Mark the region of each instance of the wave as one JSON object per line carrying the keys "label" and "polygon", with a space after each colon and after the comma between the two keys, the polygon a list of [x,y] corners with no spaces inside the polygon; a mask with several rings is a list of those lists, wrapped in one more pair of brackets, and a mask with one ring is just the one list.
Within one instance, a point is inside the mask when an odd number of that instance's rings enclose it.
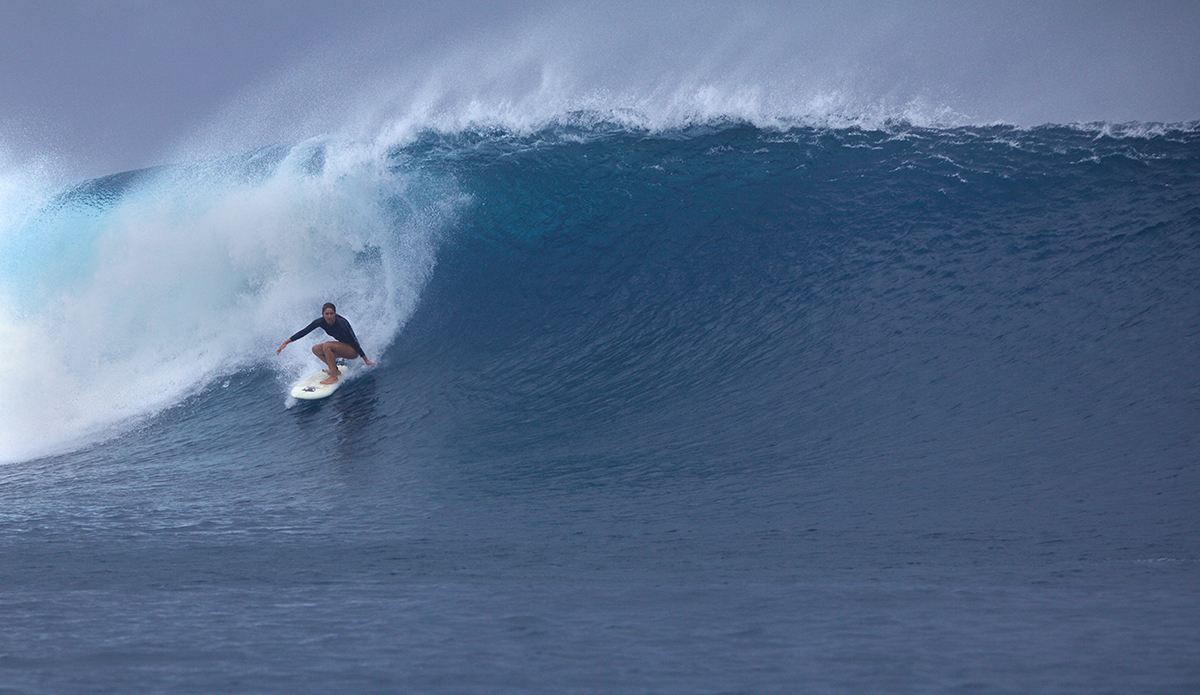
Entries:
{"label": "wave", "polygon": [[[1187,250],[1195,244],[1195,127],[922,127],[897,121],[878,129],[797,126],[766,128],[722,118],[669,130],[644,128],[606,113],[575,112],[538,131],[471,126],[452,133],[430,128],[396,143],[320,138],[208,162],[123,173],[36,195],[18,187],[8,196],[0,236],[0,302],[7,344],[33,346],[4,386],[0,458],[11,461],[63,451],[118,434],[231,374],[265,367],[286,381],[312,365],[298,348],[273,359],[274,346],[309,320],[323,301],[337,302],[371,352],[384,354],[417,310],[472,318],[424,345],[444,358],[452,343],[528,344],[529,352],[505,358],[529,379],[493,387],[550,399],[515,404],[512,413],[552,407],[565,369],[590,354],[624,377],[597,380],[587,396],[601,412],[631,393],[664,404],[679,385],[721,387],[671,406],[717,418],[722,383],[749,401],[819,395],[795,380],[841,372],[846,354],[874,354],[889,333],[906,349],[890,354],[908,364],[918,348],[942,354],[949,374],[971,373],[963,354],[990,365],[1047,360],[1070,372],[1063,352],[1022,358],[1014,336],[1056,341],[1046,316],[1079,326],[1068,342],[1099,341],[1141,314],[1185,314]],[[1157,324],[1146,340],[1159,364],[1178,370],[1177,348]],[[555,339],[539,348],[529,325],[509,324],[515,310]],[[912,332],[918,324],[944,343],[936,347]],[[498,273],[506,282],[480,290],[477,281]],[[1159,287],[1160,298],[1144,296],[1143,287]],[[440,277],[432,297],[423,288]]]}

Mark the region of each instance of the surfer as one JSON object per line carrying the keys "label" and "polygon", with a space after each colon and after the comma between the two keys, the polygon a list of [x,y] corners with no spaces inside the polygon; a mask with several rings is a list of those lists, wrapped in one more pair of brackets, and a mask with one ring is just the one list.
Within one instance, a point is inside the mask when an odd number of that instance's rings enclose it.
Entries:
{"label": "surfer", "polygon": [[277,350],[277,356],[291,342],[303,337],[318,327],[322,329],[335,340],[313,345],[312,352],[328,366],[329,377],[320,383],[324,384],[332,384],[338,381],[340,373],[336,362],[337,358],[354,359],[361,356],[368,367],[376,364],[366,357],[351,326],[345,318],[338,315],[334,303],[325,303],[322,309],[322,316],[283,342]]}

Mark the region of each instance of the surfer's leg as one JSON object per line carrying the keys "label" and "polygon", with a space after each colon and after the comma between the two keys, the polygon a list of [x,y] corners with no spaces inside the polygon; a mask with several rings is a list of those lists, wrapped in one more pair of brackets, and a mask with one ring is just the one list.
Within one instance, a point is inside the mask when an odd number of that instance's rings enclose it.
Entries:
{"label": "surfer's leg", "polygon": [[333,383],[337,381],[339,373],[336,363],[337,355],[326,347],[333,343],[326,342],[314,345],[312,349],[313,353],[323,362],[328,366],[326,370],[331,376],[321,382],[323,383]]}
{"label": "surfer's leg", "polygon": [[335,361],[340,357],[344,359],[353,359],[357,357],[357,353],[353,347],[347,344],[335,341],[330,341],[313,346],[313,351],[316,356],[327,364],[330,377],[322,381],[322,383],[331,384],[338,380],[340,372]]}

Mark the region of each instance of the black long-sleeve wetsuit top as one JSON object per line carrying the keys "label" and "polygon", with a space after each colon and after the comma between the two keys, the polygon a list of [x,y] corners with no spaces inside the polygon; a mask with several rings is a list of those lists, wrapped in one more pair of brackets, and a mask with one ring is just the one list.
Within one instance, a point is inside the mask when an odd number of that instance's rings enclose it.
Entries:
{"label": "black long-sleeve wetsuit top", "polygon": [[345,343],[353,347],[359,356],[366,357],[350,324],[343,316],[337,315],[332,326],[322,317],[316,319],[305,328],[290,337],[288,341],[294,341],[303,337],[318,327],[322,328],[327,334],[339,342]]}

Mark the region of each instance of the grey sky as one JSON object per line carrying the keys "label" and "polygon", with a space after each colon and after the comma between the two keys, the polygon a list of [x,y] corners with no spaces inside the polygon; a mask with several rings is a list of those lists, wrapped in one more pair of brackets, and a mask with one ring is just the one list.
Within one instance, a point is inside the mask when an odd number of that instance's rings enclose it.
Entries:
{"label": "grey sky", "polygon": [[117,0],[58,2],[0,1],[0,156],[16,167],[40,155],[60,162],[75,175],[95,175],[169,161],[178,156],[178,145],[204,130],[244,131],[243,144],[272,139],[272,127],[322,121],[299,112],[310,108],[335,124],[339,107],[363,109],[372,91],[393,89],[391,109],[401,111],[435,86],[456,97],[438,102],[455,109],[483,93],[495,104],[519,103],[531,90],[576,95],[588,92],[639,95],[634,107],[673,98],[685,87],[719,86],[803,102],[814,94],[838,88],[855,94],[858,102],[921,100],[980,121],[1000,120],[1022,124],[1099,120],[1182,121],[1200,120],[1200,2],[954,3],[940,1],[809,3],[802,2],[566,3],[519,1],[452,2],[259,0],[208,2]]}

